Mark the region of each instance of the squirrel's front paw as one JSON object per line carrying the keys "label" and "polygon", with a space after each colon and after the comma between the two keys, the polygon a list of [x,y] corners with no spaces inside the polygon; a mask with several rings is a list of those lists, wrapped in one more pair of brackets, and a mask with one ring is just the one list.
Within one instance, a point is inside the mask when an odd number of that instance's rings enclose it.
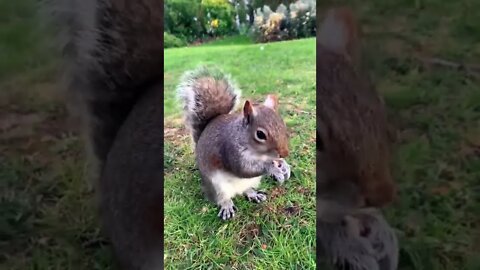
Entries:
{"label": "squirrel's front paw", "polygon": [[224,203],[220,205],[220,210],[218,214],[218,218],[219,217],[223,220],[228,220],[234,217],[235,215],[236,208],[232,201],[231,200],[229,201]]}
{"label": "squirrel's front paw", "polygon": [[290,178],[291,171],[290,169],[290,165],[283,159],[279,159],[277,160],[273,160],[272,162],[272,166],[270,172],[270,173],[281,185],[286,180]]}

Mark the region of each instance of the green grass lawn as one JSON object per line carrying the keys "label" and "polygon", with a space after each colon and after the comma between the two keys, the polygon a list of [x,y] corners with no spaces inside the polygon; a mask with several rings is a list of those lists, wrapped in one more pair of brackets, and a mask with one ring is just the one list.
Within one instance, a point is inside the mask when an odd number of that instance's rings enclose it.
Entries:
{"label": "green grass lawn", "polygon": [[215,46],[239,45],[247,45],[252,43],[252,39],[248,36],[238,35],[234,36],[232,36],[221,38],[211,41],[202,44],[202,47]]}
{"label": "green grass lawn", "polygon": [[[165,50],[165,136],[165,205],[165,259],[166,269],[225,269],[229,267],[233,269],[315,269],[315,102],[315,39],[309,39],[264,45],[244,44],[234,45],[227,41],[216,45],[209,44],[205,46]],[[234,200],[239,210],[233,221],[223,222],[217,218],[218,208],[204,199],[201,192],[199,174],[194,165],[194,156],[190,148],[190,141],[182,125],[179,106],[174,97],[175,89],[182,73],[202,63],[219,67],[236,79],[243,92],[243,97],[262,102],[267,93],[278,93],[280,101],[280,112],[286,122],[290,135],[290,146],[291,154],[288,159],[294,175],[284,186],[277,186],[271,179],[265,178],[262,185],[269,195],[268,201],[257,205],[240,196]]]}
{"label": "green grass lawn", "polygon": [[[165,154],[166,176],[165,188],[166,262],[172,268],[194,262],[214,269],[223,264],[241,269],[290,269],[288,265],[302,264],[297,268],[313,266],[314,212],[313,130],[314,126],[314,39],[264,45],[263,52],[258,45],[248,45],[242,37],[197,47],[166,50],[165,74],[166,150]],[[458,62],[480,64],[480,29],[478,25],[479,1],[470,0],[458,1],[361,1],[350,1],[357,7],[369,42],[368,58],[373,76],[389,107],[390,119],[398,128],[399,141],[395,157],[394,174],[400,188],[399,199],[385,212],[391,224],[398,229],[401,246],[400,270],[480,270],[480,106],[480,81],[467,77],[466,72],[444,67],[425,67],[412,58],[417,54],[439,57]],[[93,198],[84,179],[82,147],[79,138],[68,123],[65,109],[56,91],[57,62],[46,42],[51,38],[40,30],[35,11],[35,0],[0,1],[0,4],[0,181],[0,269],[109,269],[110,257],[108,243],[99,230]],[[196,66],[199,62],[216,64],[233,75],[243,89],[244,96],[262,100],[265,93],[278,92],[282,103],[281,112],[288,124],[291,135],[291,163],[295,174],[283,188],[265,180],[264,186],[271,196],[266,203],[257,206],[240,198],[236,200],[239,211],[235,219],[227,223],[216,220],[216,208],[205,201],[200,192],[198,176],[173,97],[173,91],[182,72]]]}

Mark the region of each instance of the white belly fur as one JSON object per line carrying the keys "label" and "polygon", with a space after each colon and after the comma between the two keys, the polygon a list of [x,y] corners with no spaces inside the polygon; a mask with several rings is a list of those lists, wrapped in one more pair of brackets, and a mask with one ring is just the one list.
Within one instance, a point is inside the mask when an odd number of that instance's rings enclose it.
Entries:
{"label": "white belly fur", "polygon": [[219,170],[212,174],[211,180],[215,188],[216,192],[219,196],[218,196],[220,200],[230,199],[236,196],[241,194],[250,188],[256,188],[259,186],[262,176],[251,178],[239,178],[231,174],[224,171]]}

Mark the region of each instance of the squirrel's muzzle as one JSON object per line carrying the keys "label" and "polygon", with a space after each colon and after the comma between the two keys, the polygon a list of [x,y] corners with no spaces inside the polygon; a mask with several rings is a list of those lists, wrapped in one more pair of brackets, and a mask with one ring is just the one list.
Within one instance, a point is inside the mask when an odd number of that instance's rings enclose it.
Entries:
{"label": "squirrel's muzzle", "polygon": [[288,156],[289,154],[289,152],[288,147],[281,147],[277,149],[278,155],[279,153],[280,158],[284,158]]}

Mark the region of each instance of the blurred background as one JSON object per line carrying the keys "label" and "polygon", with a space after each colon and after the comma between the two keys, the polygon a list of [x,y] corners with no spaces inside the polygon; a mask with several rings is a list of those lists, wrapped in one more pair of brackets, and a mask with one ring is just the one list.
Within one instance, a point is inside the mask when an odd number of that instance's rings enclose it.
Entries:
{"label": "blurred background", "polygon": [[389,119],[397,129],[397,142],[393,165],[395,181],[399,184],[399,199],[386,210],[387,219],[397,230],[401,247],[399,269],[438,269],[443,270],[466,269],[480,269],[480,171],[480,33],[479,15],[480,1],[402,0],[368,1],[317,1],[319,18],[330,4],[346,4],[353,8],[362,24],[365,49],[363,60],[386,103],[389,113]]}
{"label": "blurred background", "polygon": [[230,36],[243,36],[257,42],[263,42],[295,39],[315,36],[316,0],[285,1],[273,0],[268,1],[256,0],[203,0],[199,1],[177,0],[164,0],[165,14],[165,26],[164,30],[165,48],[193,45]]}

